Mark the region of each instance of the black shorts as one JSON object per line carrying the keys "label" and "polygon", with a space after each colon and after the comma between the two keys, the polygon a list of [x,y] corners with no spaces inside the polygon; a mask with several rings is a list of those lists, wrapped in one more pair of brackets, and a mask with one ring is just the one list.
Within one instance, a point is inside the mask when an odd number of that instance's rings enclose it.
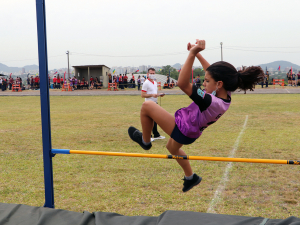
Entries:
{"label": "black shorts", "polygon": [[175,125],[175,126],[171,134],[171,138],[175,140],[177,142],[181,144],[188,145],[188,144],[192,144],[197,138],[190,138],[181,133],[181,132],[178,128],[176,124]]}

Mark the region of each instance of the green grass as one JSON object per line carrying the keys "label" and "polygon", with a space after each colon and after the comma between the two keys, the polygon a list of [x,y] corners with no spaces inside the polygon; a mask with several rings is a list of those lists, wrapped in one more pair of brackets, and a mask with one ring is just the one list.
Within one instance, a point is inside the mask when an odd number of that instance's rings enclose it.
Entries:
{"label": "green grass", "polygon": [[[187,193],[181,193],[183,172],[174,160],[78,155],[57,155],[53,158],[55,207],[73,211],[97,211],[114,212],[126,215],[151,215],[156,216],[167,210],[206,212],[222,177],[227,163],[223,162],[190,161],[194,171],[203,177],[201,184]],[[248,158],[281,159],[300,160],[300,131],[300,114],[299,95],[232,95],[232,106],[219,121],[205,130],[202,136],[193,144],[183,148],[188,155],[215,156],[228,157],[248,115],[248,123],[237,150],[235,157]],[[127,129],[131,125],[141,128],[139,114],[143,99],[139,96],[54,96],[50,98],[51,107],[52,148],[145,153],[142,149],[128,138]],[[40,105],[39,97],[2,97],[0,99],[1,106],[0,139],[0,202],[24,204],[41,207],[44,203],[44,189]],[[260,216],[270,218],[285,218],[292,215],[299,216],[300,203],[299,166],[245,163],[234,163],[229,175],[229,179],[221,200],[215,207],[216,213],[249,216]],[[191,101],[187,96],[174,96],[169,95],[161,99],[162,106],[172,114],[179,108],[187,106]],[[168,154],[165,147],[167,139],[155,141],[149,153],[158,154]],[[168,136],[160,130],[162,135]]]}

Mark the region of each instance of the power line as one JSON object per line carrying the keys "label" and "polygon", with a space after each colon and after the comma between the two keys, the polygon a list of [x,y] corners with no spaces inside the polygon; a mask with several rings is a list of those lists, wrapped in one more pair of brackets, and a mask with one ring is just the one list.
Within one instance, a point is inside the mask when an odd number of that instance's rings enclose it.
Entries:
{"label": "power line", "polygon": [[242,49],[236,48],[226,47],[222,47],[225,49],[234,50],[241,51],[260,52],[275,53],[300,53],[300,51],[291,52],[281,51],[266,51],[252,50]]}
{"label": "power line", "polygon": [[[186,51],[182,51],[182,52],[164,53],[160,54],[156,54],[140,55],[102,55],[94,54],[84,53],[70,52],[71,55],[82,55],[89,56],[106,57],[120,58],[125,57],[123,58],[128,57],[148,57],[165,56],[176,55],[185,54],[188,52]],[[213,48],[208,48],[204,50],[206,51],[219,49],[219,47],[211,47]]]}
{"label": "power line", "polygon": [[[36,60],[39,58],[33,58],[31,59],[23,59],[15,60],[1,61],[2,62],[6,62],[19,61],[25,61],[32,60]],[[50,56],[47,58],[52,58],[57,57],[64,56],[66,55],[57,55],[55,56]]]}
{"label": "power line", "polygon": [[[253,49],[288,49],[292,48],[295,49],[300,48],[300,46],[290,47],[257,47],[237,46],[223,46],[224,49],[240,51],[256,52],[275,53],[300,53],[300,51],[288,52],[290,51],[285,51],[255,50],[250,50]],[[185,54],[188,52],[186,51],[182,51],[180,52],[166,53],[156,54],[136,55],[100,55],[96,54],[84,53],[70,52],[71,55],[77,55],[90,56],[103,57],[120,58],[124,58],[145,57],[158,57],[165,56],[180,55]],[[0,61],[2,62],[23,61],[36,60],[39,58],[33,58],[29,59],[22,59],[14,60]],[[216,50],[221,48],[219,46],[217,47],[206,48],[205,51]],[[50,56],[47,58],[52,58],[66,56],[64,55],[58,55],[54,56]]]}
{"label": "power line", "polygon": [[[145,55],[126,55],[122,56],[114,55],[102,55],[94,54],[84,53],[70,52],[71,55],[80,55],[89,56],[106,57],[120,58],[125,57],[150,57],[165,56],[178,55],[182,54],[186,54],[187,52],[188,51],[183,51],[181,52],[165,53],[159,54],[155,54],[149,55],[151,54]],[[22,59],[14,60],[0,61],[3,62],[22,61],[35,60],[39,59],[37,58],[32,58],[30,59]],[[219,47],[211,47],[213,48],[209,48],[205,49],[206,51],[219,49]],[[48,56],[48,58],[61,57],[66,55],[57,55],[55,56]]]}
{"label": "power line", "polygon": [[300,46],[298,47],[251,47],[237,46],[226,46],[228,47],[243,48],[261,48],[259,49],[264,48],[300,48]]}

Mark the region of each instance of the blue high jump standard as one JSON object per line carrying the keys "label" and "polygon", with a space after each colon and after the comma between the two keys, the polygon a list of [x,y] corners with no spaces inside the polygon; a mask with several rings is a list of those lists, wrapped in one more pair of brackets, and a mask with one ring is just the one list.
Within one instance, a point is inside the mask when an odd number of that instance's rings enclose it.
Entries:
{"label": "blue high jump standard", "polygon": [[43,153],[44,172],[45,194],[45,203],[43,207],[54,208],[54,200],[53,177],[53,168],[52,159],[53,155],[51,152],[52,147],[51,140],[50,108],[49,92],[48,69],[47,44],[46,27],[45,2],[45,0],[36,0],[37,31],[38,41],[39,70],[40,82],[40,93],[41,111],[42,131]]}

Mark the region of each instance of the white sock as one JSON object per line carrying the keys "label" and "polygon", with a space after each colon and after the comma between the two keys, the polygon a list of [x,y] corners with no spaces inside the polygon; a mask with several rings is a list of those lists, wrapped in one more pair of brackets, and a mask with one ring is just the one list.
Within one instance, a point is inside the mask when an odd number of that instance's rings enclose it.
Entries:
{"label": "white sock", "polygon": [[144,145],[148,145],[152,142],[151,141],[149,142],[145,142],[142,136],[142,141]]}
{"label": "white sock", "polygon": [[185,178],[187,180],[192,180],[194,175],[194,172],[192,175],[187,177],[186,175]]}

